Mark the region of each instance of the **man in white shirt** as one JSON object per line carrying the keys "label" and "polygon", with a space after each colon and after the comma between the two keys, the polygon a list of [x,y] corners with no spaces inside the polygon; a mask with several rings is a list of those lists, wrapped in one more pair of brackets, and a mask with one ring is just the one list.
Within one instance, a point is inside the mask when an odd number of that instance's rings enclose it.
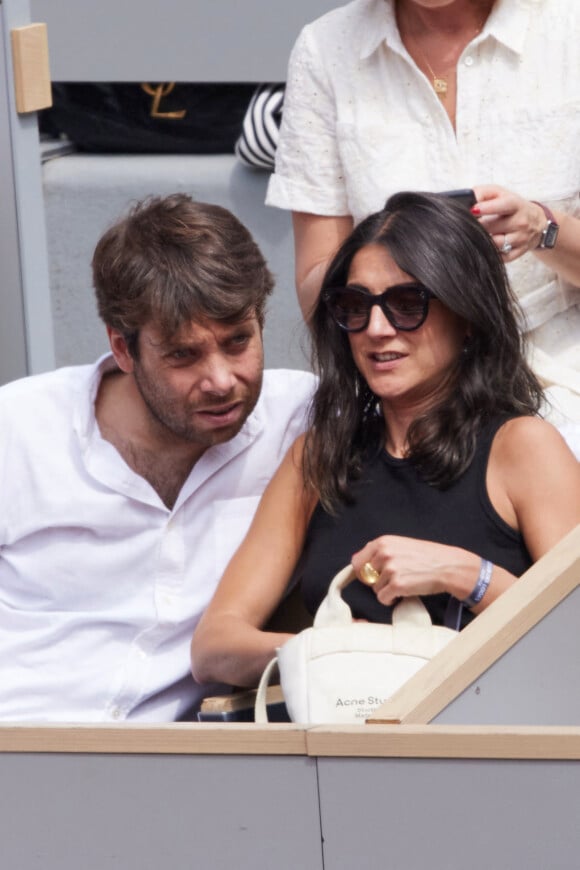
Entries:
{"label": "man in white shirt", "polygon": [[246,532],[262,492],[290,444],[304,428],[314,377],[306,372],[263,371],[262,331],[265,303],[273,283],[264,258],[246,229],[229,211],[178,194],[144,201],[103,235],[94,253],[93,272],[99,312],[106,326],[112,351],[94,365],[67,368],[7,384],[0,392],[0,721],[172,721],[196,706],[203,694],[189,673],[189,645],[193,630],[230,558]]}

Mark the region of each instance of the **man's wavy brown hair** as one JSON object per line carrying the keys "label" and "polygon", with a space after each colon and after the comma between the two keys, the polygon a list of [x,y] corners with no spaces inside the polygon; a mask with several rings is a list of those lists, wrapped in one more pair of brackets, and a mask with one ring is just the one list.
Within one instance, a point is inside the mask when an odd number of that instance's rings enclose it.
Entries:
{"label": "man's wavy brown hair", "polygon": [[263,326],[266,301],[273,288],[273,278],[259,249],[246,227],[229,211],[219,206],[195,201],[185,194],[178,193],[163,197],[152,197],[136,204],[128,214],[108,229],[97,244],[92,261],[93,278],[99,314],[105,324],[120,331],[127,338],[130,351],[135,357],[138,353],[138,332],[147,322],[155,322],[169,337],[183,325],[194,321],[215,320],[234,323],[254,312]]}

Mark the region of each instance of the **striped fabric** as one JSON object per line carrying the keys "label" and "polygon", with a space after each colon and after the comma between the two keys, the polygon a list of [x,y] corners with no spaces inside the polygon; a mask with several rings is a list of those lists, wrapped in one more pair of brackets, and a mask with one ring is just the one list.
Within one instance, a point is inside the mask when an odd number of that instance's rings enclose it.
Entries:
{"label": "striped fabric", "polygon": [[252,98],[243,121],[242,132],[235,145],[235,153],[241,161],[250,167],[269,170],[274,170],[275,154],[278,141],[284,95],[285,84],[262,84],[257,89]]}

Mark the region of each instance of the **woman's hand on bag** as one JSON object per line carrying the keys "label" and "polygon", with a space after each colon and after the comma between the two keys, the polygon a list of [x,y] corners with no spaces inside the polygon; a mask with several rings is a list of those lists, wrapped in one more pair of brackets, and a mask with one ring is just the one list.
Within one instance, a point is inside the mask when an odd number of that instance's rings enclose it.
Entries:
{"label": "woman's hand on bag", "polygon": [[473,187],[478,203],[470,210],[490,234],[505,262],[512,262],[527,252],[536,249],[541,239],[542,233],[546,225],[546,217],[544,211],[537,203],[527,200],[504,188],[490,185]]}
{"label": "woman's hand on bag", "polygon": [[420,596],[448,592],[462,599],[470,593],[477,578],[479,569],[479,558],[474,554],[459,548],[428,541],[400,536],[385,535],[373,540],[352,556],[351,562],[356,573],[361,581],[372,588],[381,604],[392,605],[399,597]]}

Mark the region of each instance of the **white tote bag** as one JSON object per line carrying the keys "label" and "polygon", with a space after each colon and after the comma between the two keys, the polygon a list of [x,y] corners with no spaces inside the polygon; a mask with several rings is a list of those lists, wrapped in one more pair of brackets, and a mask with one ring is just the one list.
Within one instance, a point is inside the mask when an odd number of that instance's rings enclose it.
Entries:
{"label": "white tote bag", "polygon": [[278,649],[277,656],[267,666],[260,681],[255,706],[255,722],[267,723],[265,699],[266,689],[274,666],[278,664],[281,686],[290,718],[295,722],[309,724],[363,724],[379,706],[457,635],[453,629],[433,625],[428,612],[419,598],[404,598],[394,607],[392,625],[352,621],[351,609],[341,596],[341,590],[356,577],[350,564],[337,574],[317,612],[312,627],[300,632]]}

